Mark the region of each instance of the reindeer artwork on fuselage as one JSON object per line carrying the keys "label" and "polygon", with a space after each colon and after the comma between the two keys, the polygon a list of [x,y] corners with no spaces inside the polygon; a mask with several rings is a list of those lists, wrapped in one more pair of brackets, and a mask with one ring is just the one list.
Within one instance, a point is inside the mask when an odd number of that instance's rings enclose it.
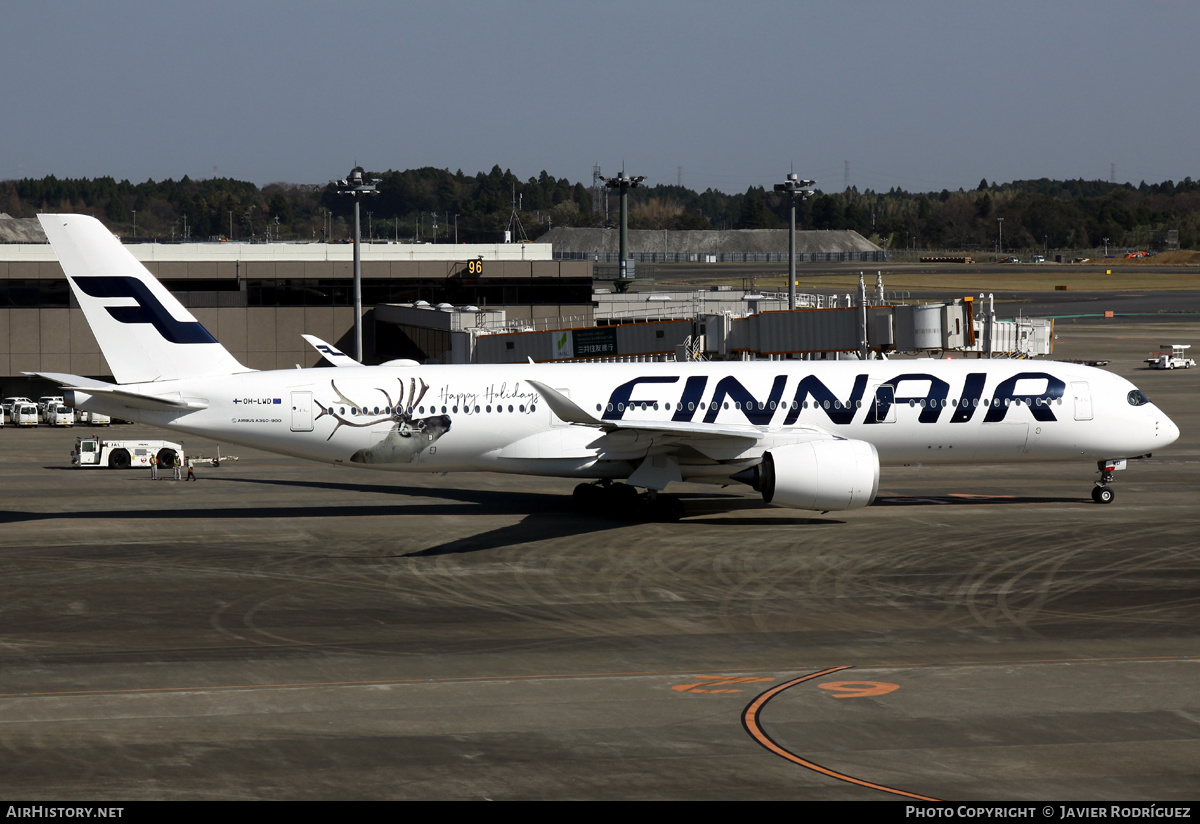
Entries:
{"label": "reindeer artwork on fuselage", "polygon": [[342,426],[361,428],[375,426],[388,421],[393,424],[385,437],[374,445],[357,450],[350,457],[351,462],[364,464],[411,463],[451,428],[451,418],[444,414],[415,419],[413,415],[430,387],[421,379],[419,394],[417,388],[417,378],[410,380],[408,404],[404,402],[403,380],[399,380],[400,392],[395,402],[386,390],[377,388],[387,401],[382,413],[377,406],[372,411],[345,396],[331,380],[331,387],[339,399],[348,406],[355,417],[364,416],[364,420],[351,420],[331,406],[325,406],[317,417],[332,416],[337,422],[328,439]]}

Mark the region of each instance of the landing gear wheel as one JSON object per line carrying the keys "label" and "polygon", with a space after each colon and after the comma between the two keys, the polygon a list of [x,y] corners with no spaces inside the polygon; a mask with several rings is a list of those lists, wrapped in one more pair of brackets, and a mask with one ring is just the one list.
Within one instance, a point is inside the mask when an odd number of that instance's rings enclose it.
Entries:
{"label": "landing gear wheel", "polygon": [[578,507],[585,510],[590,510],[598,508],[601,504],[605,496],[603,487],[592,483],[581,483],[574,488],[573,495],[573,503]]}
{"label": "landing gear wheel", "polygon": [[621,483],[614,483],[607,490],[607,495],[612,505],[617,508],[622,509],[630,507],[636,507],[639,502],[639,494],[636,488],[627,484]]}
{"label": "landing gear wheel", "polygon": [[652,521],[669,522],[678,521],[684,514],[683,506],[678,499],[653,492],[639,494],[636,487],[623,483],[600,482],[596,483],[582,483],[576,486],[572,495],[574,507],[584,512],[612,519],[628,521]]}
{"label": "landing gear wheel", "polygon": [[1092,491],[1092,497],[1093,501],[1099,504],[1109,504],[1114,500],[1115,494],[1112,489],[1106,486],[1095,486]]}
{"label": "landing gear wheel", "polygon": [[678,498],[659,494],[652,505],[652,512],[656,521],[669,523],[678,521],[684,516],[684,507]]}

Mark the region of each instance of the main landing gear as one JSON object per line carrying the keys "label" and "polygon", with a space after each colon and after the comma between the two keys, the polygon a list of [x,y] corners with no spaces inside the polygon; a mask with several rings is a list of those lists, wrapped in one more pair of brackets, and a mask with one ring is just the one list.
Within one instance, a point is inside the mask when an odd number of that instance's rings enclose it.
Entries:
{"label": "main landing gear", "polygon": [[1115,471],[1124,469],[1127,461],[1123,459],[1117,460],[1113,459],[1096,462],[1101,476],[1092,489],[1092,500],[1099,504],[1109,504],[1115,499],[1115,493],[1109,486],[1114,480]]}
{"label": "main landing gear", "polygon": [[652,490],[639,494],[636,488],[624,483],[616,483],[607,480],[599,482],[578,484],[573,493],[573,500],[575,507],[587,513],[626,520],[636,520],[670,522],[678,521],[684,514],[683,506],[677,498]]}

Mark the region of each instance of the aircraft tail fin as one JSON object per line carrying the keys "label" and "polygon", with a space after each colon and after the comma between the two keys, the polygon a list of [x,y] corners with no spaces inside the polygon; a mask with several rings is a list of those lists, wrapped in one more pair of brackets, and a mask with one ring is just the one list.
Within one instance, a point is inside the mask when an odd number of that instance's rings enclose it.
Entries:
{"label": "aircraft tail fin", "polygon": [[118,384],[124,384],[223,375],[251,371],[236,360],[156,278],[98,221],[90,216],[70,214],[44,214],[38,216],[76,298]]}

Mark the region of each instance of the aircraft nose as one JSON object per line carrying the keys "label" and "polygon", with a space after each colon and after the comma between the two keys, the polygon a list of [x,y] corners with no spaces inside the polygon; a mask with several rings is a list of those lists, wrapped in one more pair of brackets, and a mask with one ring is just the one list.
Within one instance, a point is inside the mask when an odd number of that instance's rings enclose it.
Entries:
{"label": "aircraft nose", "polygon": [[1164,419],[1158,428],[1160,438],[1163,439],[1164,445],[1168,445],[1175,442],[1180,437],[1180,431],[1177,425],[1168,417],[1164,416]]}

